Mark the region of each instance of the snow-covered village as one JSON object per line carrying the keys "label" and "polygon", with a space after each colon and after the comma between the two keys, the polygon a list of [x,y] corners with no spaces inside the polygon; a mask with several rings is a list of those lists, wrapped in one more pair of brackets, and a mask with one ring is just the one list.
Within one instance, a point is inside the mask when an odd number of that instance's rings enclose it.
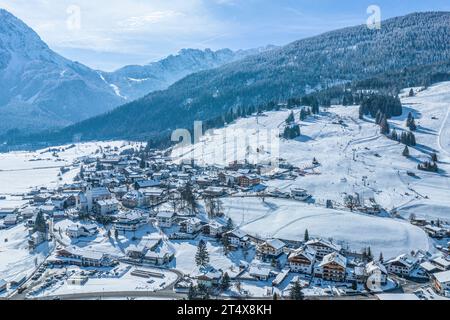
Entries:
{"label": "snow-covered village", "polygon": [[[418,310],[440,314],[437,305],[444,304],[442,316],[449,312],[450,283],[450,1],[332,0],[119,0],[1,0],[0,5],[0,304],[13,307],[12,314],[28,310],[35,315],[66,317],[65,303],[127,303],[126,308],[92,308],[84,317],[120,316],[154,317],[161,311],[163,318],[190,319],[281,319],[281,313],[289,313],[288,317],[330,312],[331,317],[369,314],[382,320],[392,313],[385,308],[392,303],[405,305],[396,309],[402,319]],[[53,304],[41,313],[33,308],[16,308],[14,303]],[[366,309],[364,301],[383,305]],[[141,303],[144,308],[142,314],[134,307]],[[353,305],[365,308],[357,313]]]}
{"label": "snow-covered village", "polygon": [[[166,149],[153,148],[143,142],[115,141],[76,143],[30,151],[13,151],[0,154],[0,297],[6,299],[268,299],[300,299],[441,300],[450,299],[450,180],[448,174],[450,170],[450,82],[441,82],[428,87],[405,88],[400,95],[402,112],[397,117],[375,119],[369,116],[356,104],[333,104],[313,111],[301,103],[279,103],[273,110],[253,112],[232,121],[223,128],[208,132],[192,145],[179,144]],[[277,132],[276,150],[259,139],[260,133]],[[245,140],[245,147],[236,151],[236,140]]]}

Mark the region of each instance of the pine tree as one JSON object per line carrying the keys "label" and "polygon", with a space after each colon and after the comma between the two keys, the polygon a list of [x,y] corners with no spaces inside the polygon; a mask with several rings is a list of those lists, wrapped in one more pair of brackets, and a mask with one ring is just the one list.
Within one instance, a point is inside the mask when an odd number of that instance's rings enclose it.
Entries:
{"label": "pine tree", "polygon": [[303,300],[304,298],[304,294],[303,294],[299,280],[295,281],[290,290],[290,299],[293,300]]}
{"label": "pine tree", "polygon": [[295,119],[293,111],[291,111],[291,112],[287,119],[286,120],[286,124],[288,125],[296,121],[295,120]]}
{"label": "pine tree", "polygon": [[200,240],[195,258],[195,259],[197,266],[200,266],[205,267],[209,262],[209,254],[207,250],[206,243],[202,240]]}
{"label": "pine tree", "polygon": [[376,114],[375,123],[378,125],[380,125],[383,115],[379,109]]}
{"label": "pine tree", "polygon": [[391,139],[397,141],[398,139],[398,135],[395,129],[394,128],[391,134]]}
{"label": "pine tree", "polygon": [[189,183],[187,183],[181,192],[181,194],[180,194],[183,201],[185,201],[188,205],[189,209],[191,213],[196,211],[197,204],[195,198],[192,188],[191,184]]}
{"label": "pine tree", "polygon": [[381,134],[388,135],[390,132],[390,127],[386,117],[387,116],[383,116],[380,123],[381,131],[380,129]]}
{"label": "pine tree", "polygon": [[432,153],[431,156],[431,160],[434,162],[438,162],[438,158],[436,153]]}
{"label": "pine tree", "polygon": [[197,287],[197,296],[200,296],[202,300],[209,300],[209,290],[205,285],[201,284],[200,283]]}
{"label": "pine tree", "polygon": [[413,119],[413,116],[411,112],[409,112],[407,118],[406,124],[408,127],[409,122]]}
{"label": "pine tree", "polygon": [[188,300],[192,300],[196,299],[197,295],[197,291],[195,287],[191,284],[189,288],[188,295]]}
{"label": "pine tree", "polygon": [[409,149],[408,146],[405,146],[404,151],[403,149],[402,155],[405,157],[409,157],[410,155]]}
{"label": "pine tree", "polygon": [[300,121],[304,121],[307,117],[307,115],[308,115],[306,110],[303,108],[302,108],[300,112]]}
{"label": "pine tree", "polygon": [[115,229],[114,234],[116,241],[118,239],[119,235],[119,233],[117,229]]}
{"label": "pine tree", "polygon": [[367,249],[367,257],[369,261],[373,261],[373,256],[371,251],[371,247],[369,246]]}
{"label": "pine tree", "polygon": [[233,222],[231,218],[230,217],[227,221],[227,223],[225,227],[226,232],[227,231],[229,231],[233,230],[234,226]]}
{"label": "pine tree", "polygon": [[362,120],[364,119],[364,110],[362,106],[360,106],[359,109],[359,119]]}
{"label": "pine tree", "polygon": [[140,161],[140,164],[139,165],[141,169],[145,169],[146,167],[146,163],[143,156],[142,157]]}
{"label": "pine tree", "polygon": [[229,276],[226,272],[222,278],[221,283],[221,289],[224,290],[228,290],[230,286],[231,281]]}
{"label": "pine tree", "polygon": [[380,263],[384,263],[384,259],[383,254],[384,253],[380,252],[379,261]]}
{"label": "pine tree", "polygon": [[417,128],[417,126],[416,126],[414,117],[410,117],[412,118],[408,118],[407,121],[406,125],[411,131],[415,131]]}
{"label": "pine tree", "polygon": [[319,104],[317,100],[318,99],[314,99],[311,104],[312,104],[311,106],[311,110],[313,114],[319,114],[320,110],[319,109]]}
{"label": "pine tree", "polygon": [[36,217],[34,229],[34,231],[45,233],[47,233],[47,225],[43,214],[40,210]]}
{"label": "pine tree", "polygon": [[84,179],[84,172],[85,172],[83,164],[82,166],[81,164],[79,176],[81,179]]}
{"label": "pine tree", "polygon": [[309,241],[309,233],[307,228],[305,231],[304,237],[304,241],[306,242]]}
{"label": "pine tree", "polygon": [[409,97],[414,97],[415,93],[414,95],[414,91],[412,87],[409,92]]}
{"label": "pine tree", "polygon": [[225,235],[224,235],[221,240],[223,247],[225,255],[227,255],[229,251],[229,240],[227,236]]}

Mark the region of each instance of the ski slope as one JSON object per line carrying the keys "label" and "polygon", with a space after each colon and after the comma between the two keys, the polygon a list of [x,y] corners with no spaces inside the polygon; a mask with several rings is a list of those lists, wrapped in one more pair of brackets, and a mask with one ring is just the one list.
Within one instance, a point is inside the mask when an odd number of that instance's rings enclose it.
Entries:
{"label": "ski slope", "polygon": [[[287,140],[281,139],[267,143],[261,138],[281,128],[290,111],[268,112],[264,116],[241,119],[224,129],[216,130],[193,146],[174,149],[172,155],[179,161],[193,156],[197,161],[209,164],[225,165],[234,160],[246,160],[262,163],[272,160],[278,156],[301,168],[310,168],[314,156],[322,165],[309,172],[314,173],[294,180],[274,180],[266,182],[271,187],[287,191],[294,187],[306,188],[313,196],[316,202],[324,204],[328,199],[341,204],[345,194],[358,192],[363,199],[373,198],[387,210],[397,209],[403,216],[408,217],[413,206],[421,206],[416,215],[450,219],[450,213],[445,214],[441,208],[450,208],[450,159],[450,118],[449,114],[450,82],[443,82],[418,93],[415,97],[403,97],[404,111],[403,115],[390,120],[391,128],[395,128],[399,135],[406,130],[405,123],[408,113],[412,112],[415,117],[418,129],[415,133],[418,144],[415,148],[410,148],[411,158],[401,156],[404,146],[381,135],[378,128],[371,119],[362,120],[358,119],[358,107],[333,106],[316,117],[309,117],[306,121],[300,122],[302,134],[297,140]],[[429,159],[432,152],[438,153],[440,174],[417,171],[418,163]],[[417,175],[416,179],[407,175],[407,171],[413,172]],[[280,148],[271,151],[271,144]],[[259,153],[255,152],[258,148],[263,151]],[[343,125],[339,124],[339,120],[343,121]]]}
{"label": "ski slope", "polygon": [[[402,99],[404,110],[403,115],[389,120],[391,129],[395,128],[398,134],[406,130],[405,124],[409,111],[414,115],[418,129],[415,133],[418,145],[410,150],[411,157],[407,158],[402,156],[404,145],[389,139],[379,133],[379,127],[370,119],[358,120],[358,106],[332,106],[318,115],[299,122],[297,109],[295,118],[301,127],[302,136],[295,140],[267,141],[261,138],[283,128],[284,122],[291,111],[268,112],[263,116],[240,119],[226,128],[217,130],[205,136],[196,145],[175,148],[171,154],[179,161],[193,157],[198,161],[208,164],[225,165],[234,160],[246,160],[256,163],[264,163],[279,157],[309,173],[294,180],[265,180],[269,187],[288,192],[295,187],[305,188],[311,194],[317,207],[305,207],[299,203],[285,204],[280,208],[260,208],[256,202],[254,208],[249,204],[237,204],[231,200],[226,200],[226,204],[231,206],[229,214],[240,223],[243,212],[242,205],[250,212],[256,211],[254,222],[244,222],[243,229],[249,233],[291,238],[302,238],[306,227],[316,236],[331,237],[357,247],[370,245],[387,256],[416,249],[429,249],[427,237],[421,230],[401,221],[388,218],[371,217],[336,210],[332,211],[323,208],[327,200],[333,200],[337,207],[342,206],[345,195],[357,193],[364,199],[374,198],[387,211],[395,211],[406,219],[413,212],[416,216],[450,221],[450,111],[450,82],[442,82],[419,92],[413,97],[408,97],[409,88],[405,90]],[[438,154],[440,173],[429,173],[417,170],[418,163],[428,160],[433,152]],[[317,168],[311,169],[314,156],[321,163]],[[408,171],[416,173],[416,177],[408,176]],[[276,151],[271,146],[279,147]]]}

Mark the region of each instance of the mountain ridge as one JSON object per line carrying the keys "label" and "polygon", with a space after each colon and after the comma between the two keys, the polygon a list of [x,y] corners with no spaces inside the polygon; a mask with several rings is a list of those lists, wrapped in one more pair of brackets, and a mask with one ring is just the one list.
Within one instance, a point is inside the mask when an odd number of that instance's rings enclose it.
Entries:
{"label": "mountain ridge", "polygon": [[116,87],[125,98],[129,101],[140,98],[152,92],[166,89],[172,84],[190,74],[219,67],[225,64],[239,60],[251,55],[274,49],[275,46],[268,46],[254,49],[233,51],[229,49],[221,49],[214,51],[208,48],[203,50],[189,48],[181,49],[177,54],[168,56],[160,60],[143,65],[128,65],[111,72],[100,72],[107,82]]}
{"label": "mountain ridge", "polygon": [[[64,127],[106,112],[112,109],[156,90],[161,90],[190,73],[217,67],[253,53],[251,50],[234,52],[228,49],[213,51],[209,50],[186,49],[159,61],[143,66],[127,66],[114,73],[109,73],[92,69],[80,63],[65,58],[52,50],[35,31],[18,18],[4,9],[0,9],[0,88],[0,116],[3,120],[0,124],[0,134],[7,132],[36,132],[48,129]],[[156,81],[143,83],[140,78],[127,81],[130,77],[126,72],[131,68],[144,70],[147,76],[152,78]],[[184,61],[191,61],[190,65],[183,66]],[[113,81],[116,74],[118,81]],[[158,70],[155,66],[161,66]]]}
{"label": "mountain ridge", "polygon": [[212,70],[202,71],[188,76],[170,86],[167,90],[154,92],[140,99],[122,106],[112,111],[69,127],[53,134],[68,138],[73,135],[82,135],[83,139],[96,140],[120,138],[147,139],[163,133],[167,133],[176,128],[191,128],[193,121],[210,119],[245,105],[255,105],[274,100],[285,100],[294,96],[300,96],[339,84],[370,78],[386,72],[399,72],[408,67],[436,64],[450,60],[450,44],[446,41],[450,36],[450,12],[426,12],[393,18],[383,22],[381,30],[372,30],[363,25],[356,26],[328,32],[318,36],[296,41],[283,47],[247,57]]}

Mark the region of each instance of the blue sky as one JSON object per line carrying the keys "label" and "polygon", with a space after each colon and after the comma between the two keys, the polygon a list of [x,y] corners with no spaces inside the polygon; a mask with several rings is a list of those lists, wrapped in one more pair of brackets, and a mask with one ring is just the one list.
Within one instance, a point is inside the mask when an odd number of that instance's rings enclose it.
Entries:
{"label": "blue sky", "polygon": [[296,40],[338,28],[365,23],[369,15],[367,9],[369,5],[379,5],[383,19],[406,14],[417,11],[450,11],[450,1],[446,0],[379,0],[238,0],[0,0],[0,7],[7,9],[36,30],[52,49],[69,58],[83,63],[91,67],[104,70],[112,70],[128,64],[144,64],[177,52],[183,48],[218,49],[222,48],[243,49],[264,46],[268,44],[283,45]]}

